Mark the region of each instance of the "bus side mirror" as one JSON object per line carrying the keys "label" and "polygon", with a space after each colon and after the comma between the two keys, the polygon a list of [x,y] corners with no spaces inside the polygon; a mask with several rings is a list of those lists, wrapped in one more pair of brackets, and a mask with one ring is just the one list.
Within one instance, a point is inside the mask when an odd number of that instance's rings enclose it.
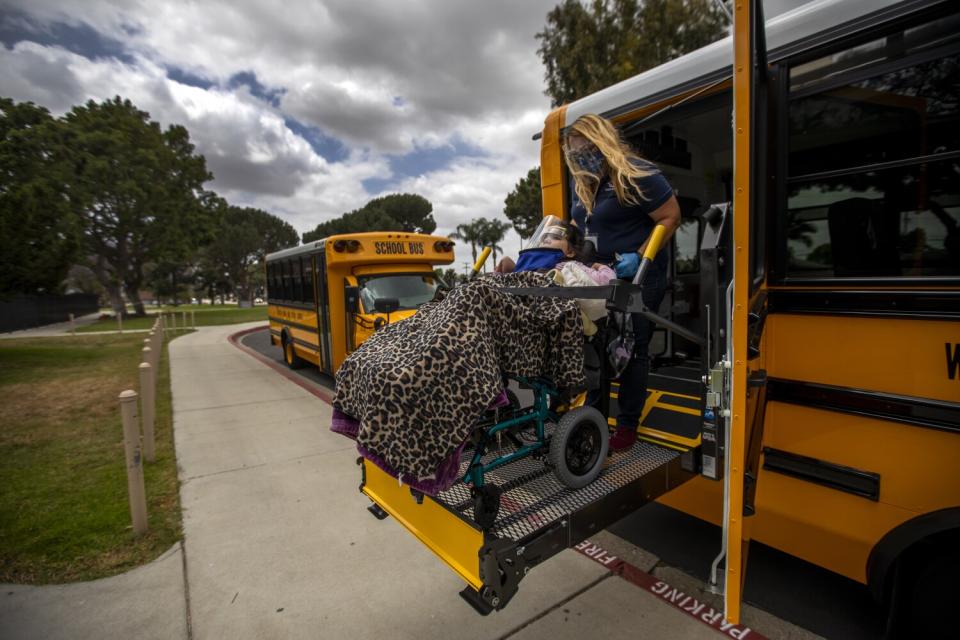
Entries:
{"label": "bus side mirror", "polygon": [[377,313],[389,314],[395,312],[399,307],[399,300],[396,298],[377,298],[374,303],[374,307]]}
{"label": "bus side mirror", "polygon": [[344,291],[344,307],[346,312],[353,313],[358,313],[359,311],[360,288],[356,286],[345,286]]}

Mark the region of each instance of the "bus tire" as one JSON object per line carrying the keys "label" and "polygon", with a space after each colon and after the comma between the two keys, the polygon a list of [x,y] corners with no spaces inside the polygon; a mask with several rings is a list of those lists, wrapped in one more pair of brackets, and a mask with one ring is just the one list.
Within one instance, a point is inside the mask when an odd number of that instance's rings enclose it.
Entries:
{"label": "bus tire", "polygon": [[568,412],[562,416],[556,429],[551,437],[549,445],[549,458],[556,476],[566,486],[573,489],[582,488],[594,480],[600,473],[606,460],[609,441],[609,431],[606,421],[598,410],[592,407],[579,407]]}
{"label": "bus tire", "polygon": [[922,543],[900,558],[899,574],[895,588],[892,637],[928,637],[939,638],[954,637],[956,633],[955,613],[960,609],[960,591],[956,586],[957,577],[960,573],[960,549],[957,545],[960,540],[960,536],[955,536],[949,544],[939,544],[934,547],[928,547]]}
{"label": "bus tire", "polygon": [[290,369],[298,369],[303,367],[305,363],[295,351],[292,339],[287,333],[284,333],[281,339],[281,344],[283,352],[284,360]]}

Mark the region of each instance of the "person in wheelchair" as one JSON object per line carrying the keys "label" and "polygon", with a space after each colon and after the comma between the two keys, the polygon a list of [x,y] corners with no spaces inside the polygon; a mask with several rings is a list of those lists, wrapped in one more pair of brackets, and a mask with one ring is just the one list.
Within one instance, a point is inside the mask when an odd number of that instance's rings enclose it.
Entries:
{"label": "person in wheelchair", "polygon": [[582,275],[569,285],[604,285],[617,276],[612,268],[605,264],[594,260],[596,252],[592,242],[587,242],[582,230],[575,224],[560,219],[555,216],[550,215],[543,218],[515,262],[509,257],[503,257],[495,267],[495,273],[505,273],[537,270],[548,271],[553,269],[564,270]]}

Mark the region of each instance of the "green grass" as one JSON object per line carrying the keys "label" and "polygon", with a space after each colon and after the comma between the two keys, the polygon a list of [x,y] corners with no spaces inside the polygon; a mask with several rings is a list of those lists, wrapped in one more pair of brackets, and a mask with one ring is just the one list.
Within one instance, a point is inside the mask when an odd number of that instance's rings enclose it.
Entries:
{"label": "green grass", "polygon": [[[267,306],[263,305],[250,308],[240,308],[235,305],[181,305],[177,307],[163,307],[162,312],[167,313],[176,313],[176,327],[182,327],[182,312],[186,311],[188,325],[190,321],[191,310],[197,327],[204,326],[225,325],[259,321],[267,321]],[[147,317],[131,317],[123,320],[123,330],[148,330],[153,326],[158,310],[151,306],[147,311]],[[110,318],[77,329],[78,333],[88,332],[116,331],[118,327],[116,319]]]}
{"label": "green grass", "polygon": [[168,360],[164,349],[157,389],[156,462],[144,464],[149,531],[138,539],[132,532],[126,481],[122,427],[117,396],[124,389],[138,390],[138,370],[143,342],[143,334],[115,335],[0,340],[0,487],[0,582],[39,584],[87,580],[115,574],[157,558],[182,536],[176,463],[173,446]]}

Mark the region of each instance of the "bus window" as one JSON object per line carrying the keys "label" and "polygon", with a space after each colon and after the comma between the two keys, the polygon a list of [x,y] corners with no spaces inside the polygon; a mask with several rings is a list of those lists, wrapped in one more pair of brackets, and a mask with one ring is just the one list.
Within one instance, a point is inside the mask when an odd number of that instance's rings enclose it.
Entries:
{"label": "bus window", "polygon": [[[957,16],[920,26],[794,67],[791,72],[786,238],[786,274],[788,278],[874,277],[960,276],[960,164],[954,156],[960,151],[960,107],[956,99],[956,88],[960,83],[958,20]],[[882,74],[866,65],[882,62]]]}
{"label": "bus window", "polygon": [[302,269],[301,260],[298,258],[294,258],[291,262],[293,270],[294,292],[293,299],[298,302],[303,302],[305,297],[304,295]]}
{"label": "bus window", "polygon": [[699,269],[699,238],[700,220],[690,218],[683,220],[675,232],[675,268],[677,274],[697,273]]}
{"label": "bus window", "polygon": [[397,298],[400,310],[406,310],[415,309],[433,298],[438,286],[437,280],[432,274],[426,275],[407,275],[392,275],[364,277],[359,278],[360,294],[364,310],[368,313],[373,312],[375,299],[380,298]]}
{"label": "bus window", "polygon": [[310,256],[301,258],[303,277],[303,295],[302,300],[307,303],[314,303],[313,269]]}
{"label": "bus window", "polygon": [[286,266],[285,262],[281,261],[277,265],[279,285],[279,298],[283,300],[287,300],[287,279]]}

